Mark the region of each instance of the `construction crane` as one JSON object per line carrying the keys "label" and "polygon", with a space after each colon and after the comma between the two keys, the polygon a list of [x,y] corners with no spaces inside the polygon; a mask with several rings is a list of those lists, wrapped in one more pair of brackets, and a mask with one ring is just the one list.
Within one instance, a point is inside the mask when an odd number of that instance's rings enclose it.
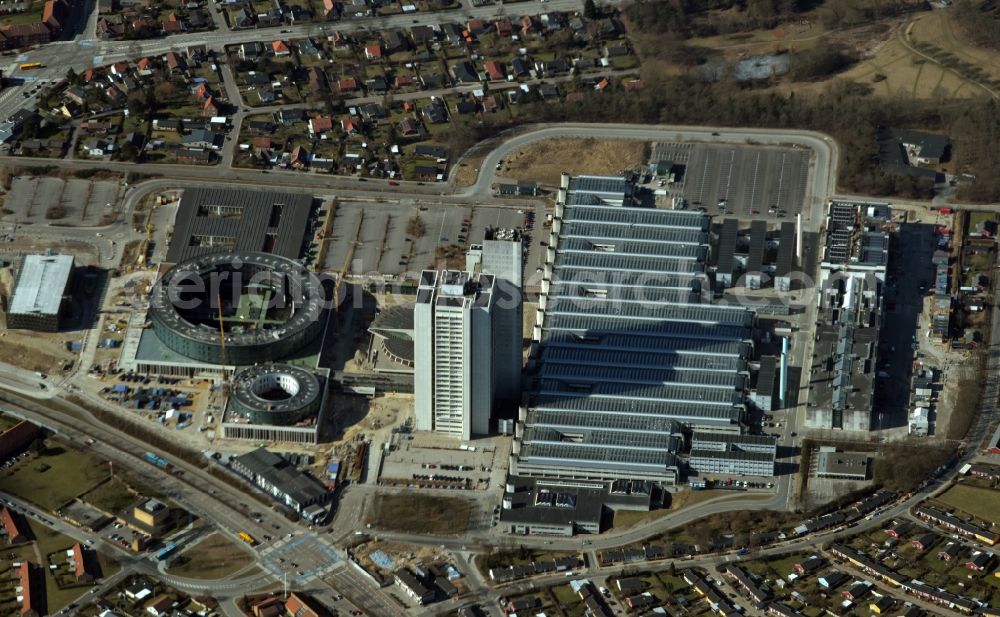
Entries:
{"label": "construction crane", "polygon": [[223,320],[222,304],[221,299],[221,291],[217,291],[216,297],[218,313],[218,322],[220,339],[222,370],[222,394],[224,398],[228,398],[229,394],[229,386],[228,375],[226,371],[226,358],[225,335]]}

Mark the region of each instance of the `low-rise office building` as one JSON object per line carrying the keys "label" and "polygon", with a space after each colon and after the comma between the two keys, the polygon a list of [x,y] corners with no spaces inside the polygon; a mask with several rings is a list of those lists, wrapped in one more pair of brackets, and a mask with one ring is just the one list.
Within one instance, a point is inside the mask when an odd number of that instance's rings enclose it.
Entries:
{"label": "low-rise office building", "polygon": [[51,332],[58,331],[62,318],[68,311],[70,300],[70,289],[74,267],[74,258],[70,255],[29,255],[24,258],[19,271],[13,295],[7,310],[7,327],[11,329],[24,329]]}
{"label": "low-rise office building", "polygon": [[870,457],[868,453],[839,452],[835,447],[823,446],[817,454],[816,476],[820,478],[864,481],[869,478],[869,461]]}
{"label": "low-rise office building", "polygon": [[315,504],[325,504],[331,497],[329,490],[316,479],[298,470],[287,460],[263,448],[259,448],[248,453],[230,459],[230,465],[233,470],[247,478],[254,484],[294,511],[301,513],[308,507]]}

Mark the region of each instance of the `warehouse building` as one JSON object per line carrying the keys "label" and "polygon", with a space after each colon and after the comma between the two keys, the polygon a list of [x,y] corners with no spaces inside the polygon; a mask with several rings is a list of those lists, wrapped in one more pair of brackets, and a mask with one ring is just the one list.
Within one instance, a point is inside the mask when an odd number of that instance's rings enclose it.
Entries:
{"label": "warehouse building", "polygon": [[763,286],[764,278],[764,260],[767,241],[767,223],[763,220],[755,220],[751,223],[750,232],[750,240],[744,284],[746,288],[754,290],[759,289]]}
{"label": "warehouse building", "polygon": [[23,329],[48,332],[58,332],[62,319],[69,311],[71,298],[70,292],[74,267],[74,258],[70,255],[27,255],[23,260],[17,278],[13,295],[7,309],[7,328],[12,329]]}
{"label": "warehouse building", "polygon": [[717,474],[759,476],[775,476],[775,454],[737,450],[720,451],[716,450],[698,450],[692,449],[689,456],[689,466],[702,474]]}
{"label": "warehouse building", "polygon": [[838,452],[836,448],[828,446],[821,446],[817,455],[816,476],[821,478],[865,481],[869,476],[869,465],[870,455],[866,453]]}
{"label": "warehouse building", "polygon": [[314,478],[297,470],[289,461],[263,448],[259,448],[248,453],[230,459],[230,467],[237,473],[243,476],[281,503],[299,513],[313,505],[322,505],[329,501],[331,494],[323,484]]}
{"label": "warehouse building", "polygon": [[779,230],[779,241],[774,275],[775,287],[778,291],[786,292],[791,290],[793,272],[795,268],[796,248],[796,223],[789,221],[783,221]]}
{"label": "warehouse building", "polygon": [[736,435],[721,433],[694,432],[691,439],[691,449],[688,464],[691,469],[702,474],[715,473],[737,475],[771,476],[775,475],[775,462],[777,454],[777,441],[775,437],[760,435]]}
{"label": "warehouse building", "polygon": [[739,271],[737,267],[736,254],[736,248],[738,237],[738,220],[734,218],[723,219],[719,237],[716,265],[716,281],[718,285],[725,289],[732,287],[738,276]]}
{"label": "warehouse building", "polygon": [[815,342],[805,423],[805,427],[858,431],[868,431],[875,428],[877,416],[873,417],[875,376],[877,371],[879,336],[884,316],[882,309],[886,268],[888,260],[890,210],[887,204],[831,202],[826,225],[826,246],[821,268]]}
{"label": "warehouse building", "polygon": [[697,212],[634,207],[640,201],[632,184],[620,178],[563,176],[556,205],[527,370],[529,396],[520,411],[513,448],[511,475],[574,481],[601,488],[618,479],[645,481],[662,487],[677,483],[679,472],[677,454],[683,443],[681,428],[740,433],[746,392],[753,314],[742,307],[712,305],[705,272],[709,249],[709,217]]}
{"label": "warehouse building", "polygon": [[764,412],[769,412],[775,409],[775,399],[778,362],[776,356],[762,356],[759,360],[759,365],[754,386],[749,397],[750,401],[760,410]]}

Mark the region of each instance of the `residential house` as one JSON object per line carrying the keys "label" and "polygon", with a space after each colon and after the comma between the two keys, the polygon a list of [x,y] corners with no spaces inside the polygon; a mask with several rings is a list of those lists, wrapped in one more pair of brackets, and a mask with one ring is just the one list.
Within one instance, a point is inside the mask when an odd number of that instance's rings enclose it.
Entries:
{"label": "residential house", "polygon": [[888,615],[891,610],[895,605],[895,600],[888,596],[883,596],[869,604],[869,609],[873,614],[880,615]]}
{"label": "residential house", "polygon": [[385,76],[381,75],[377,75],[366,81],[366,87],[369,92],[380,93],[388,92],[389,86]]}
{"label": "residential house", "polygon": [[167,66],[172,73],[181,73],[187,69],[186,61],[177,52],[169,51],[165,57]]}
{"label": "residential house", "polygon": [[452,73],[454,78],[457,82],[465,84],[474,83],[478,83],[480,80],[479,76],[471,62],[467,61],[456,63],[452,68]]}
{"label": "residential house", "polygon": [[280,109],[277,113],[277,117],[278,123],[287,125],[305,121],[305,113],[302,109],[290,108],[285,109]]}
{"label": "residential house", "polygon": [[207,164],[211,163],[214,157],[214,151],[196,148],[181,148],[177,150],[176,158],[179,163],[203,164]]}
{"label": "residential house", "polygon": [[511,21],[505,17],[496,21],[494,24],[495,29],[498,36],[504,38],[508,38],[512,36],[513,32],[513,25]]}
{"label": "residential house", "polygon": [[245,61],[254,61],[261,57],[264,49],[262,43],[255,41],[240,44],[237,51],[239,58]]}
{"label": "residential house", "polygon": [[872,583],[865,581],[857,581],[850,588],[842,592],[842,596],[849,601],[857,603],[859,601],[871,592]]}
{"label": "residential house", "polygon": [[291,51],[287,43],[281,40],[274,40],[271,45],[272,52],[275,57],[285,57],[290,55]]}
{"label": "residential house", "polygon": [[216,101],[214,97],[210,95],[206,99],[203,104],[202,115],[205,117],[215,117],[220,115],[221,111],[221,107]]}
{"label": "residential house", "polygon": [[982,572],[989,568],[993,562],[993,554],[987,551],[975,550],[964,564],[967,569]]}
{"label": "residential house", "polygon": [[825,566],[827,562],[824,558],[814,555],[801,562],[794,564],[794,569],[801,577],[815,572]]}
{"label": "residential house", "polygon": [[482,99],[482,106],[484,113],[493,113],[503,108],[503,100],[500,94],[492,94]]}
{"label": "residential house", "polygon": [[70,551],[75,575],[78,582],[85,583],[91,583],[96,579],[91,565],[92,560],[87,552],[80,543],[75,543]]}
{"label": "residential house", "polygon": [[284,604],[285,612],[293,617],[325,617],[330,614],[310,597],[300,592],[292,592]]}
{"label": "residential house", "polygon": [[904,519],[899,519],[894,521],[886,531],[887,535],[894,538],[900,538],[908,533],[913,528],[913,524],[909,521]]}
{"label": "residential house", "polygon": [[531,71],[531,66],[525,59],[520,56],[516,56],[511,62],[510,65],[511,73],[516,77],[521,77],[529,75]]}
{"label": "residential house", "polygon": [[310,153],[304,146],[298,145],[293,148],[289,161],[289,166],[295,169],[302,169],[307,166],[310,158]]}
{"label": "residential house", "polygon": [[548,83],[543,83],[538,86],[538,92],[543,99],[551,99],[559,97],[559,92],[558,88],[554,84]]}
{"label": "residential house", "polygon": [[310,135],[314,138],[322,136],[333,129],[333,122],[332,118],[324,116],[316,116],[318,117],[311,118],[308,123]]}
{"label": "residential house", "polygon": [[233,27],[237,29],[250,28],[254,27],[255,23],[256,23],[254,17],[244,8],[240,8],[232,14],[232,21]]}
{"label": "residential house", "polygon": [[411,28],[410,35],[414,43],[418,45],[423,45],[434,41],[436,37],[434,29],[429,26],[423,25],[419,25]]}
{"label": "residential house", "polygon": [[540,27],[538,20],[534,16],[528,15],[524,15],[520,21],[521,31],[522,35],[528,35],[539,31]]}
{"label": "residential house", "polygon": [[353,78],[343,78],[338,81],[338,91],[343,94],[356,92],[358,89],[357,81]]}
{"label": "residential house", "polygon": [[438,168],[434,166],[427,166],[419,165],[415,167],[414,172],[415,177],[419,180],[436,180],[440,173]]}
{"label": "residential house", "polygon": [[145,612],[153,617],[168,617],[170,609],[172,608],[173,602],[169,596],[161,595],[146,604],[145,608]]}
{"label": "residential house", "polygon": [[473,114],[479,112],[479,105],[476,101],[467,99],[460,99],[455,105],[456,113],[462,115]]}
{"label": "residential house", "polygon": [[324,18],[329,19],[335,16],[336,12],[336,3],[332,0],[323,0],[323,14]]}
{"label": "residential house", "polygon": [[218,135],[211,131],[204,129],[194,129],[189,134],[183,136],[181,142],[185,147],[193,149],[216,149],[219,145]]}
{"label": "residential house", "polygon": [[488,76],[491,81],[502,81],[506,79],[506,74],[502,63],[493,60],[485,62],[485,69]]}
{"label": "residential house", "polygon": [[184,32],[185,30],[184,22],[177,18],[176,14],[171,13],[166,20],[161,21],[161,30],[165,35],[178,34]]}
{"label": "residential house", "polygon": [[391,54],[409,50],[411,46],[409,39],[399,30],[391,30],[385,35],[384,39],[385,43],[384,48],[385,53]]}
{"label": "residential house", "polygon": [[86,99],[86,95],[82,89],[73,86],[68,88],[64,92],[64,97],[69,100],[79,105],[83,105]]}
{"label": "residential house", "polygon": [[341,127],[344,132],[349,135],[353,135],[359,133],[359,128],[358,119],[348,116],[341,120]]}
{"label": "residential house", "polygon": [[958,543],[950,540],[938,554],[938,559],[949,562],[954,560],[962,553],[962,546]]}
{"label": "residential house", "polygon": [[840,586],[849,580],[850,576],[845,573],[838,570],[833,571],[817,578],[818,584],[825,589],[829,590],[833,590]]}
{"label": "residential house", "polygon": [[484,20],[480,19],[469,19],[466,24],[466,31],[475,36],[480,36],[492,29],[491,24]]}
{"label": "residential house", "polygon": [[927,532],[918,537],[911,540],[911,543],[913,547],[922,552],[927,550],[937,541],[938,535],[932,532]]}
{"label": "residential house", "polygon": [[114,39],[123,36],[124,32],[124,26],[121,22],[120,16],[111,16],[109,17],[102,17],[98,19],[96,26],[96,35],[99,39],[106,40]]}
{"label": "residential house", "polygon": [[251,607],[251,611],[254,617],[281,617],[284,613],[283,607],[278,597],[274,596],[268,596],[259,601]]}
{"label": "residential house", "polygon": [[377,43],[373,44],[370,44],[365,47],[365,55],[366,59],[371,60],[379,60],[383,57],[382,46]]}
{"label": "residential house", "polygon": [[404,592],[419,604],[423,605],[433,600],[434,596],[433,590],[429,589],[425,584],[406,568],[401,568],[395,572],[395,583],[402,588]]}
{"label": "residential house", "polygon": [[399,126],[400,134],[407,137],[418,136],[421,134],[421,128],[418,122],[411,118],[406,118],[400,122]]}
{"label": "residential house", "polygon": [[7,544],[12,545],[31,541],[30,528],[19,514],[12,511],[6,507],[0,510],[0,517],[7,534]]}
{"label": "residential house", "polygon": [[431,103],[426,106],[422,109],[422,114],[427,121],[433,124],[438,124],[447,122],[448,118],[446,109],[441,99],[432,99]]}
{"label": "residential house", "polygon": [[250,120],[245,125],[249,134],[254,135],[270,134],[274,132],[275,128],[274,124],[272,122],[259,120]]}

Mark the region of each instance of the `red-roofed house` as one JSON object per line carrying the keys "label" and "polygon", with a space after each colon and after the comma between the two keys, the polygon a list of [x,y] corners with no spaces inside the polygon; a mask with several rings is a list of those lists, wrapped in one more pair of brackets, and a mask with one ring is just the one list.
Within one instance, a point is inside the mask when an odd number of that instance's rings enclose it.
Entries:
{"label": "red-roofed house", "polygon": [[415,82],[412,76],[408,75],[400,75],[395,78],[394,85],[397,88],[402,88],[412,86]]}
{"label": "red-roofed house", "polygon": [[128,73],[129,67],[128,62],[120,62],[112,64],[110,71],[113,75],[124,75]]}
{"label": "red-roofed house", "polygon": [[366,46],[365,51],[366,58],[369,60],[377,60],[382,58],[382,48],[380,44],[373,44]]}
{"label": "red-roofed house", "polygon": [[350,134],[358,134],[358,127],[357,123],[355,119],[351,117],[344,117],[341,122],[342,129],[345,133]]}
{"label": "red-roofed house", "polygon": [[323,13],[324,17],[330,17],[335,11],[335,3],[331,0],[323,0]]}
{"label": "red-roofed house", "polygon": [[21,588],[22,604],[20,612],[20,617],[39,617],[39,612],[36,607],[35,596],[37,592],[33,585],[31,564],[24,560],[16,570],[16,574]]}
{"label": "red-roofed house", "polygon": [[139,70],[145,70],[151,68],[151,60],[147,57],[143,57],[137,61],[136,65]]}
{"label": "red-roofed house", "polygon": [[290,50],[287,44],[280,40],[276,40],[272,42],[272,51],[276,57],[281,57],[290,55]]}
{"label": "red-roofed house", "polygon": [[287,613],[296,617],[322,617],[327,613],[317,606],[312,599],[306,596],[293,592],[285,603],[285,609]]}
{"label": "red-roofed house", "polygon": [[90,83],[94,78],[95,73],[92,68],[89,68],[84,71],[82,78],[83,83]]}
{"label": "red-roofed house", "polygon": [[323,116],[318,116],[309,120],[309,130],[311,135],[314,136],[320,135],[333,129],[333,122],[332,118]]}
{"label": "red-roofed house", "polygon": [[513,26],[510,20],[505,18],[495,22],[495,27],[498,35],[502,37],[510,37],[513,33]]}
{"label": "red-roofed house", "polygon": [[538,22],[534,17],[529,15],[524,15],[521,20],[521,28],[522,34],[527,34],[535,32],[538,28]]}
{"label": "red-roofed house", "polygon": [[305,167],[308,163],[309,157],[309,153],[307,149],[300,145],[298,145],[291,151],[290,164],[293,168],[300,169]]}
{"label": "red-roofed house", "polygon": [[0,513],[0,517],[8,536],[7,541],[10,544],[18,544],[29,541],[30,539],[27,527],[23,522],[18,515],[16,515],[5,506]]}
{"label": "red-roofed house", "polygon": [[506,77],[502,63],[490,60],[485,63],[485,68],[490,80],[495,81],[503,81]]}
{"label": "red-roofed house", "polygon": [[358,89],[357,82],[354,78],[346,78],[338,80],[338,89],[341,93],[350,92],[354,92]]}
{"label": "red-roofed house", "polygon": [[270,150],[272,145],[272,141],[271,137],[267,136],[258,136],[253,141],[253,146],[255,150]]}
{"label": "red-roofed house", "polygon": [[207,82],[202,82],[195,88],[195,95],[198,101],[203,101],[209,96],[211,96],[211,94],[206,83]]}
{"label": "red-roofed house", "polygon": [[72,548],[72,557],[74,565],[75,575],[78,582],[90,583],[96,578],[89,567],[89,561],[88,556],[80,543],[76,543]]}
{"label": "red-roofed house", "polygon": [[345,46],[349,44],[349,40],[346,35],[339,31],[335,31],[328,39],[333,43],[335,47],[341,47]]}
{"label": "red-roofed house", "polygon": [[49,0],[44,4],[41,22],[47,26],[54,33],[58,33],[62,31],[68,14],[68,5],[62,0]]}
{"label": "red-roofed house", "polygon": [[162,31],[166,34],[175,34],[180,33],[184,31],[184,27],[182,22],[168,19],[161,22],[161,27]]}
{"label": "red-roofed house", "polygon": [[213,96],[209,96],[205,101],[203,108],[203,116],[210,117],[218,116],[220,112],[219,106],[216,103]]}

